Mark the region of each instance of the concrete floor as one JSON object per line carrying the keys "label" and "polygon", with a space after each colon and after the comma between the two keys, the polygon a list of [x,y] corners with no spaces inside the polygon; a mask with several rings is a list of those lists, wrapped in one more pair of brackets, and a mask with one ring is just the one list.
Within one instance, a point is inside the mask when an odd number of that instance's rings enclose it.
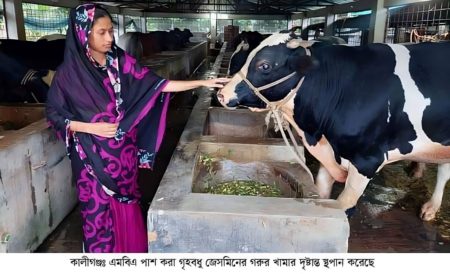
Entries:
{"label": "concrete floor", "polygon": [[350,219],[351,234],[349,240],[349,252],[450,252],[450,186],[446,187],[440,212],[437,215],[436,219],[430,222],[424,222],[418,217],[422,204],[429,199],[434,188],[436,176],[436,165],[428,164],[423,177],[419,179],[408,177],[405,172],[408,162],[399,162],[385,167],[372,181],[359,201],[356,212]]}

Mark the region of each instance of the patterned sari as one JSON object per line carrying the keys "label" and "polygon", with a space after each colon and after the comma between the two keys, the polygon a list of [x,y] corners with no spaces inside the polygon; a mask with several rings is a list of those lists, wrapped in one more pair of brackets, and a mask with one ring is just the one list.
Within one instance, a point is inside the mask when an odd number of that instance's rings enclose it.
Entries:
{"label": "patterned sari", "polygon": [[[72,165],[73,175],[76,181],[83,222],[83,244],[85,252],[146,252],[148,247],[146,230],[139,204],[140,195],[137,183],[138,167],[152,168],[155,157],[163,138],[169,95],[161,92],[168,82],[137,63],[135,59],[113,44],[112,49],[108,52],[106,65],[102,67],[91,56],[87,40],[92,27],[94,15],[99,7],[93,4],[84,4],[71,11],[63,65],[58,68],[49,91],[46,111],[49,124],[55,129],[59,137],[64,140]],[[69,131],[69,121],[120,123],[115,138],[105,138],[85,133]]]}

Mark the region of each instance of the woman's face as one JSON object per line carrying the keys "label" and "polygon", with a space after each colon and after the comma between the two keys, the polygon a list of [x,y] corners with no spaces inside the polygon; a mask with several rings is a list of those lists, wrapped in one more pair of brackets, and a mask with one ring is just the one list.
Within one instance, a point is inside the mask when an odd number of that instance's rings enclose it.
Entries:
{"label": "woman's face", "polygon": [[106,53],[111,49],[112,43],[114,39],[114,34],[113,25],[110,18],[108,16],[104,16],[96,19],[94,23],[88,39],[89,46],[91,50],[96,51],[102,53]]}

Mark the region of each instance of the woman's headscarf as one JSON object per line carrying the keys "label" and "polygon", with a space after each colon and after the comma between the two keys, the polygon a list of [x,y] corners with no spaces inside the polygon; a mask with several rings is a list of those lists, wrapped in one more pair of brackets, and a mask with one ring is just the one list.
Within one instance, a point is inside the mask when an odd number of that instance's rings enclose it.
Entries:
{"label": "woman's headscarf", "polygon": [[[66,141],[66,146],[69,154],[74,146],[89,173],[95,177],[120,201],[126,202],[136,199],[129,191],[117,185],[112,175],[105,171],[113,165],[107,155],[118,149],[123,150],[121,142],[126,134],[138,134],[135,136],[140,167],[151,168],[162,139],[165,129],[165,122],[169,96],[161,91],[168,81],[151,72],[148,68],[140,66],[133,57],[124,52],[113,43],[111,49],[106,55],[106,64],[103,68],[91,56],[88,42],[88,38],[92,28],[95,14],[102,8],[94,4],[85,4],[71,10],[63,65],[58,68],[48,95],[47,110],[47,117],[50,124],[56,129],[59,136]],[[69,131],[69,121],[120,123],[115,138],[110,139],[79,132],[75,133]],[[118,165],[130,165],[125,157]]]}

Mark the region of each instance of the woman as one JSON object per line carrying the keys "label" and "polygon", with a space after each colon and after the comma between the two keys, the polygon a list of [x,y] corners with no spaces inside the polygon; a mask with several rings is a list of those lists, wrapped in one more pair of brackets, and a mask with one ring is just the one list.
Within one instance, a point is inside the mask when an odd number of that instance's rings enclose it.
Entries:
{"label": "woman", "polygon": [[84,4],[71,11],[63,64],[58,69],[48,94],[47,117],[50,124],[64,141],[71,160],[73,173],[76,180],[83,221],[83,246],[85,252],[147,252],[147,234],[138,202],[140,196],[137,184],[137,175],[138,167],[151,168],[163,136],[169,99],[167,92],[179,92],[202,86],[221,88],[227,80],[223,78],[193,81],[169,81],[158,76],[145,67],[140,67],[136,60],[114,45],[112,18],[105,9],[93,4]]}

